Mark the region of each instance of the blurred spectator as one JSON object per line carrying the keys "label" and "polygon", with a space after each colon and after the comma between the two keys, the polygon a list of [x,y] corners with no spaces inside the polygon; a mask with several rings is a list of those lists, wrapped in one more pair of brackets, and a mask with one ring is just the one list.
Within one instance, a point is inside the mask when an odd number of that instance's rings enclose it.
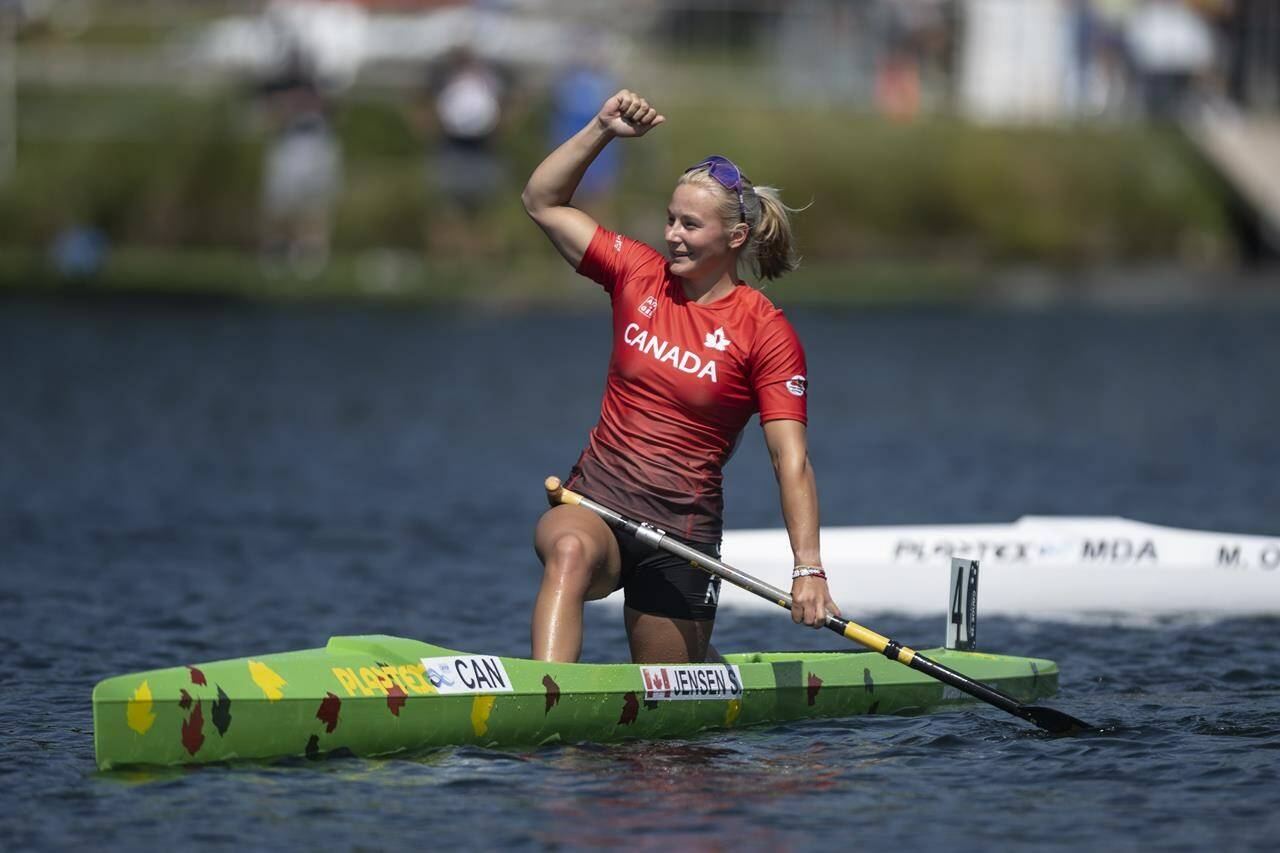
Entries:
{"label": "blurred spectator", "polygon": [[323,271],[328,262],[332,211],[342,184],[342,153],[331,126],[329,107],[302,52],[292,49],[281,71],[259,87],[273,135],[266,153],[262,179],[263,260],[269,274],[284,269],[303,277],[313,277]]}
{"label": "blurred spectator", "polygon": [[1072,41],[1074,64],[1071,97],[1075,113],[1083,115],[1121,118],[1131,115],[1130,66],[1124,38],[1125,21],[1136,5],[1136,0],[1073,0]]}
{"label": "blurred spectator", "polygon": [[906,44],[900,43],[891,46],[879,64],[876,77],[876,101],[881,114],[893,120],[906,121],[917,117],[920,107],[920,86],[919,65],[915,52]]}
{"label": "blurred spectator", "polygon": [[1125,34],[1127,44],[1140,77],[1144,106],[1149,116],[1157,118],[1175,118],[1183,108],[1197,76],[1212,71],[1214,52],[1212,35],[1204,20],[1181,0],[1145,0],[1128,21]]}
{"label": "blurred spectator", "polygon": [[102,232],[94,226],[83,224],[76,224],[64,228],[56,237],[50,249],[50,260],[58,276],[64,279],[90,279],[100,273],[104,264],[108,248],[108,240]]}
{"label": "blurred spectator", "polygon": [[[553,84],[549,132],[551,149],[558,146],[596,118],[601,105],[620,88],[610,76],[599,59],[593,58],[575,62],[567,67]],[[600,221],[609,221],[613,218],[607,209],[616,186],[620,169],[620,154],[622,147],[615,144],[606,147],[587,170],[574,196],[574,205],[584,209]]]}
{"label": "blurred spectator", "polygon": [[[945,75],[948,48],[947,23],[943,6],[935,0],[902,0],[886,6],[879,20],[879,38],[883,43],[875,69],[875,99],[879,113],[892,120],[905,121],[917,118],[924,106],[925,78],[930,75]],[[945,82],[935,87],[945,91]]]}
{"label": "blurred spectator", "polygon": [[428,213],[426,244],[428,253],[440,251],[462,252],[494,247],[486,244],[486,229],[475,227],[478,216],[505,186],[506,170],[495,148],[496,135],[502,121],[506,83],[500,70],[463,46],[449,52],[441,66],[429,75],[427,83],[427,104],[422,119],[426,129],[436,129],[430,154],[429,177],[441,203],[438,209]]}

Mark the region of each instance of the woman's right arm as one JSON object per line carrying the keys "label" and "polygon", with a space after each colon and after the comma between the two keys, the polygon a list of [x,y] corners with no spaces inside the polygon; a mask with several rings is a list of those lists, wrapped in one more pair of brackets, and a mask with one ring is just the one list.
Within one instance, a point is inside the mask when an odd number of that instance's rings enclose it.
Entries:
{"label": "woman's right arm", "polygon": [[589,215],[569,205],[573,194],[590,164],[614,137],[639,137],[666,120],[643,99],[628,90],[622,90],[606,101],[597,117],[554,151],[534,170],[521,196],[526,212],[546,233],[560,254],[575,268],[579,266],[598,225]]}

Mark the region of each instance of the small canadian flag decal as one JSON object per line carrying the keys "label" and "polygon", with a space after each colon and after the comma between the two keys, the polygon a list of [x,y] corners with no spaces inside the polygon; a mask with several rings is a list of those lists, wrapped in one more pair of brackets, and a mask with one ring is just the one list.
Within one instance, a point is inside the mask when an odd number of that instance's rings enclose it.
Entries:
{"label": "small canadian flag decal", "polygon": [[712,333],[707,333],[705,337],[705,346],[722,352],[726,350],[731,343],[731,341],[725,337],[723,328],[719,327]]}

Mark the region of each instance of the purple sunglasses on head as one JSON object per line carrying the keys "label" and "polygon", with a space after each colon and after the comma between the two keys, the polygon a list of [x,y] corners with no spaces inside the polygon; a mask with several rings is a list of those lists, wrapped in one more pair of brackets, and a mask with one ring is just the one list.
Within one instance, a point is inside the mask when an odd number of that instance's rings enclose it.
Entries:
{"label": "purple sunglasses on head", "polygon": [[749,224],[747,219],[742,188],[742,173],[738,166],[727,158],[719,155],[711,155],[698,164],[685,170],[685,174],[704,167],[708,168],[709,174],[726,189],[736,192],[741,220],[745,224]]}

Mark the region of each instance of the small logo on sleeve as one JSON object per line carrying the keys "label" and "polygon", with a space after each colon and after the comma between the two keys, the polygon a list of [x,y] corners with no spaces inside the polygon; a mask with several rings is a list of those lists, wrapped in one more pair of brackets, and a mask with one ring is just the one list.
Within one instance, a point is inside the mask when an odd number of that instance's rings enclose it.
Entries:
{"label": "small logo on sleeve", "polygon": [[707,333],[705,337],[705,346],[723,352],[732,343],[724,334],[723,327],[719,327],[712,333]]}
{"label": "small logo on sleeve", "polygon": [[615,236],[615,240],[613,245],[615,252],[620,252],[623,244],[623,237],[619,234]]}
{"label": "small logo on sleeve", "polygon": [[807,386],[807,380],[805,376],[801,375],[794,375],[787,381],[786,386],[788,392],[797,397],[801,397],[806,394]]}
{"label": "small logo on sleeve", "polygon": [[649,296],[639,307],[638,311],[646,317],[652,318],[658,306],[658,303],[655,297]]}

